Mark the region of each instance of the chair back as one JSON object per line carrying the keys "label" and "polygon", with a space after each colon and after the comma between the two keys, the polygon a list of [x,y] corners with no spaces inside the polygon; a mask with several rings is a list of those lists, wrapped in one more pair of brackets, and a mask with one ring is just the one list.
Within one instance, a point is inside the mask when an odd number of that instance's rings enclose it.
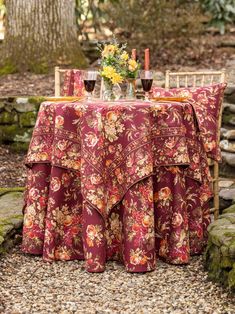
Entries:
{"label": "chair back", "polygon": [[[216,83],[225,83],[226,71],[223,69],[219,71],[210,71],[188,72],[172,72],[168,70],[166,71],[165,82],[165,88],[168,89],[172,88],[189,87],[202,87],[206,85],[210,85]],[[210,166],[214,168],[212,170],[213,174],[212,176],[213,194],[214,192],[213,206],[210,210],[211,213],[214,213],[214,218],[217,219],[219,214],[219,184],[218,186],[219,178],[219,166],[218,162],[209,158],[208,161]],[[219,116],[216,127],[217,129],[217,145],[219,145],[220,139],[220,131],[222,118],[222,114],[223,106],[221,105]]]}
{"label": "chair back", "polygon": [[202,87],[206,85],[210,85],[214,83],[224,83],[225,81],[225,69],[220,70],[222,71],[210,71],[188,72],[172,72],[168,70],[166,71],[165,82],[165,88],[168,89],[174,87],[178,88],[183,87]]}
{"label": "chair back", "polygon": [[63,96],[80,96],[84,94],[84,87],[83,82],[81,76],[81,72],[82,71],[73,69],[73,70],[66,69],[62,69],[58,67],[55,67],[55,97],[57,97],[61,96],[61,86],[62,84],[61,79],[62,75],[64,76],[64,80],[63,84],[62,91]]}

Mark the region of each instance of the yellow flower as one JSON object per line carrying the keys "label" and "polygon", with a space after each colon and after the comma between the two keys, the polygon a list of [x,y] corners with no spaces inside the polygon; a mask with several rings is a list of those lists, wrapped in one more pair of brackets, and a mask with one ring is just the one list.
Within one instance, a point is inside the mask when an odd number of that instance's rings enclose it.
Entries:
{"label": "yellow flower", "polygon": [[134,59],[130,59],[128,63],[129,65],[128,70],[129,68],[129,71],[133,72],[137,69],[138,65],[136,61]]}
{"label": "yellow flower", "polygon": [[102,51],[102,55],[103,57],[107,57],[109,55],[114,55],[114,54],[118,49],[119,48],[115,45],[113,45],[109,44],[111,45],[106,45],[104,46],[104,50]]}
{"label": "yellow flower", "polygon": [[121,54],[120,59],[122,59],[120,60],[127,61],[129,57],[127,52],[125,51]]}
{"label": "yellow flower", "polygon": [[122,82],[123,80],[122,76],[118,73],[116,72],[115,68],[114,68],[111,66],[105,66],[103,69],[103,71],[101,73],[102,76],[107,78],[110,79],[113,84],[117,84]]}
{"label": "yellow flower", "polygon": [[115,84],[122,83],[123,79],[121,75],[117,73],[116,73],[112,76],[111,80],[113,84]]}
{"label": "yellow flower", "polygon": [[111,79],[116,72],[114,68],[111,66],[106,66],[103,68],[103,72],[102,70],[101,75],[110,79]]}

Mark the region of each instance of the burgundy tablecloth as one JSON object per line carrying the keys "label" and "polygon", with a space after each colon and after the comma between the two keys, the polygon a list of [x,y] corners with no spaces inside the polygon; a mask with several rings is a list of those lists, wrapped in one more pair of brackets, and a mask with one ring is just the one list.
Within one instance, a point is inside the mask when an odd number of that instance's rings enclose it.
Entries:
{"label": "burgundy tablecloth", "polygon": [[27,189],[25,195],[23,239],[22,249],[25,253],[42,254],[46,261],[59,260],[85,259],[87,271],[99,272],[104,270],[106,260],[122,260],[127,270],[133,272],[149,271],[155,268],[157,255],[171,263],[180,264],[189,263],[190,254],[200,254],[207,240],[207,227],[210,221],[208,202],[211,196],[209,171],[206,154],[203,147],[193,108],[190,103],[167,102],[163,103],[137,101],[133,102],[122,101],[111,103],[100,102],[88,103],[84,102],[56,103],[45,102],[41,105],[26,161],[29,168]]}

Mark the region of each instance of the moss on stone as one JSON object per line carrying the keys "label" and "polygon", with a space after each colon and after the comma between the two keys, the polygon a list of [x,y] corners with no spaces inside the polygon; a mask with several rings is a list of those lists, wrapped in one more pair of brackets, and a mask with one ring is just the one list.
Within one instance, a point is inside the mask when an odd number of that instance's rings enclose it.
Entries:
{"label": "moss on stone", "polygon": [[1,232],[3,229],[1,229],[1,227],[9,225],[12,226],[14,226],[14,223],[16,219],[19,220],[19,219],[22,220],[23,218],[23,214],[19,215],[12,215],[7,218],[1,219],[0,220],[0,235],[2,236],[3,234]]}
{"label": "moss on stone", "polygon": [[12,151],[15,152],[26,152],[28,151],[29,143],[30,142],[15,142],[10,145]]}
{"label": "moss on stone", "polygon": [[228,124],[229,125],[235,125],[235,115],[233,113],[225,112],[224,111],[222,118],[222,123],[226,125]]}
{"label": "moss on stone", "polygon": [[30,127],[34,126],[36,122],[37,114],[36,112],[24,112],[26,113],[21,113],[19,116],[19,121],[20,127]]}
{"label": "moss on stone", "polygon": [[223,209],[223,214],[226,213],[234,213],[235,215],[235,204],[232,205],[224,210]]}
{"label": "moss on stone", "polygon": [[36,97],[36,96],[34,97],[30,97],[29,96],[28,101],[30,104],[34,104],[36,108],[37,112],[38,111],[41,104],[43,102],[46,100],[45,97],[41,96]]}
{"label": "moss on stone", "polygon": [[18,122],[18,118],[17,113],[13,111],[14,112],[3,111],[5,112],[0,113],[0,124],[13,124]]}
{"label": "moss on stone", "polygon": [[13,187],[11,188],[0,188],[0,196],[1,196],[8,193],[13,192],[24,192],[25,188],[26,187]]}
{"label": "moss on stone", "polygon": [[219,219],[213,222],[208,229],[209,231],[209,237],[207,247],[205,251],[204,257],[204,261],[205,267],[208,272],[208,277],[212,280],[218,282],[223,285],[235,290],[235,210],[234,205],[224,211],[224,212],[219,218]]}
{"label": "moss on stone", "polygon": [[32,129],[26,128],[22,128],[15,124],[13,125],[0,125],[0,137],[3,143],[16,142],[22,142],[29,143],[32,133]]}
{"label": "moss on stone", "polygon": [[230,257],[224,256],[221,258],[220,267],[228,270],[231,270],[233,266],[233,261]]}
{"label": "moss on stone", "polygon": [[16,125],[8,125],[0,126],[0,137],[3,143],[4,142],[10,141],[10,142],[14,141],[14,138],[19,131],[19,126],[15,124]]}
{"label": "moss on stone", "polygon": [[235,224],[235,214],[233,213],[224,213],[219,217],[227,219],[229,221],[231,222],[229,223]]}
{"label": "moss on stone", "polygon": [[235,291],[235,264],[234,262],[233,269],[229,272],[228,277],[228,285],[231,290]]}

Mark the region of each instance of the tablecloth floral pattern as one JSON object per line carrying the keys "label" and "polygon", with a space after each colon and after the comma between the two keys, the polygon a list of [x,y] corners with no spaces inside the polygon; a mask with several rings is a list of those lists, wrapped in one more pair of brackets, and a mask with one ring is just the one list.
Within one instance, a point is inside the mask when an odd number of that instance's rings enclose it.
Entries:
{"label": "tablecloth floral pattern", "polygon": [[140,272],[154,270],[158,256],[171,263],[184,264],[189,262],[190,254],[201,253],[207,239],[207,227],[210,221],[208,202],[212,194],[210,187],[210,177],[206,154],[193,107],[190,103],[167,102],[163,103],[138,101],[132,102],[122,101],[110,103],[98,101],[91,103],[82,102],[64,103],[55,103],[45,102],[41,105],[26,161],[29,168],[28,181],[25,197],[23,239],[22,250],[27,253],[42,254],[46,261],[61,260],[85,259],[86,269],[91,272],[105,271],[105,260],[121,260],[129,272]]}

